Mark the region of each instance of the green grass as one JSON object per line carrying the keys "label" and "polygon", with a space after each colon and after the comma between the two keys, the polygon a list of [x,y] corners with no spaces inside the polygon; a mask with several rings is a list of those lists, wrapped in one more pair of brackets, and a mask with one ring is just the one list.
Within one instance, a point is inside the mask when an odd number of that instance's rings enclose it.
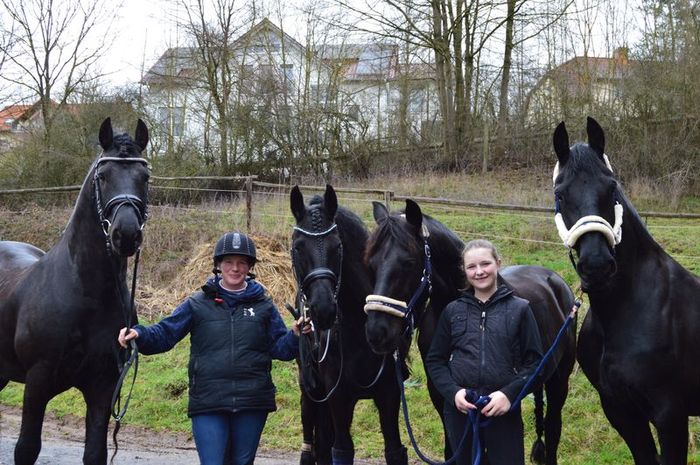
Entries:
{"label": "green grass", "polygon": [[[422,210],[443,222],[465,240],[484,237],[496,242],[506,264],[539,264],[560,273],[573,288],[578,284],[577,277],[559,240],[550,214],[498,212],[424,204]],[[139,281],[154,286],[167,287],[200,244],[213,241],[228,229],[245,229],[244,204],[219,202],[202,207],[185,208],[153,207],[147,229]],[[190,426],[186,416],[189,343],[188,338],[169,353],[142,358],[134,391],[125,423],[158,429],[189,432]],[[580,371],[576,370],[572,377],[568,400],[564,409],[564,428],[559,456],[561,465],[632,463],[627,447],[603,416],[597,394]],[[489,183],[476,177],[467,179],[447,175],[442,181],[427,176],[411,184],[407,180],[382,181],[384,186],[401,194],[450,197],[494,202],[547,205],[551,196],[545,177],[534,187],[510,186],[512,179],[500,179]],[[295,363],[274,362],[273,376],[278,389],[278,411],[269,417],[261,447],[296,451],[301,443],[298,384]],[[46,249],[55,242],[70,213],[70,208],[47,209],[29,206],[21,210],[0,210],[0,239],[22,240]],[[429,456],[440,460],[443,440],[439,420],[429,400],[420,355],[413,353],[411,378],[407,388],[407,398],[418,443]],[[651,218],[648,222],[649,231],[669,253],[692,272],[700,275],[700,221]],[[292,223],[287,193],[278,196],[257,195],[254,200],[253,230],[279,237],[283,244],[290,235]],[[355,414],[353,433],[358,457],[383,458],[383,449],[377,414],[372,401],[360,401]],[[84,415],[83,399],[74,389],[50,401],[49,408],[58,415]],[[358,213],[371,229],[373,224],[370,200],[382,200],[358,194],[340,194],[340,203]],[[692,418],[689,462],[700,465],[700,422]],[[22,386],[11,382],[0,394],[0,404],[21,405]],[[532,403],[529,398],[523,402],[527,434],[526,447],[529,451],[533,440]],[[700,205],[695,198],[687,198],[682,205]],[[409,444],[401,419],[404,444]],[[401,203],[395,202],[391,208],[400,209]],[[479,193],[470,197],[466,191]],[[409,455],[418,463],[412,450]],[[314,192],[305,192],[307,199]]]}

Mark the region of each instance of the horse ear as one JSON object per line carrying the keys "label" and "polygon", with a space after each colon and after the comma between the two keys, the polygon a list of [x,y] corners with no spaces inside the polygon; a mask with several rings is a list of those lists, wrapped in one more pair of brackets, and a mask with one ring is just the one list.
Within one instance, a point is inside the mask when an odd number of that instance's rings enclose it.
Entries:
{"label": "horse ear", "polygon": [[334,189],[331,185],[327,184],[326,189],[324,195],[324,204],[326,212],[327,218],[332,221],[335,217],[337,211],[338,205],[337,196]]}
{"label": "horse ear", "polygon": [[373,209],[373,216],[377,224],[382,220],[389,216],[389,211],[386,206],[382,203],[377,201],[372,201]]}
{"label": "horse ear", "polygon": [[587,133],[588,137],[589,145],[598,155],[602,159],[604,153],[605,145],[605,138],[604,131],[596,120],[589,116],[587,119]]}
{"label": "horse ear", "polygon": [[304,204],[303,196],[297,184],[292,189],[290,193],[290,209],[298,224],[302,221],[304,217],[306,212],[306,208]]}
{"label": "horse ear", "polygon": [[101,146],[104,151],[108,150],[113,144],[113,132],[111,122],[111,118],[107,117],[102,123],[100,127],[99,134],[99,141]]}
{"label": "horse ear", "polygon": [[137,125],[135,133],[135,142],[139,147],[143,151],[146,147],[148,143],[149,139],[149,135],[147,127],[145,123],[139,118],[137,122]]}
{"label": "horse ear", "polygon": [[423,216],[422,212],[418,204],[414,201],[410,199],[406,199],[406,206],[405,213],[406,219],[408,223],[418,228],[422,227]]}
{"label": "horse ear", "polygon": [[565,126],[565,123],[562,121],[556,128],[553,135],[553,142],[554,150],[556,154],[561,165],[565,164],[568,160],[570,155],[570,147],[568,133]]}

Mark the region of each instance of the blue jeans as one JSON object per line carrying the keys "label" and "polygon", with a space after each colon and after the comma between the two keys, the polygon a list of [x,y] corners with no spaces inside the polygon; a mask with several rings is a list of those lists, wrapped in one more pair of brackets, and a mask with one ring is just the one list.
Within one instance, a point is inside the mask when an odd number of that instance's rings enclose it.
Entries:
{"label": "blue jeans", "polygon": [[232,461],[225,465],[246,465],[253,464],[261,435],[269,412],[256,410],[233,413],[221,413],[197,415],[192,417],[192,430],[201,465],[223,465],[227,447],[230,443]]}

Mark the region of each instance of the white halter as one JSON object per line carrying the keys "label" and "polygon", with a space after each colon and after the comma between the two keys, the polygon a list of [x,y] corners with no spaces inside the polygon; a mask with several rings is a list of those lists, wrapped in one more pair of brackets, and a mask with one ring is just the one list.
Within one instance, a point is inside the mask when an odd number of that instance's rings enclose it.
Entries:
{"label": "white halter", "polygon": [[[560,238],[567,247],[572,248],[583,234],[590,232],[601,232],[606,238],[611,248],[621,243],[622,237],[623,207],[617,200],[614,207],[614,225],[611,226],[609,222],[600,216],[594,215],[588,215],[581,218],[568,230],[565,224],[561,212],[557,211],[555,215],[555,222]],[[553,176],[553,185],[559,174],[559,163],[557,162],[554,169]],[[603,154],[603,158],[607,168],[613,171],[607,155]]]}
{"label": "white halter", "polygon": [[364,307],[365,314],[371,311],[377,311],[387,313],[391,315],[403,318],[407,311],[407,305],[405,301],[401,301],[383,296],[379,295],[368,295],[366,298],[366,303]]}

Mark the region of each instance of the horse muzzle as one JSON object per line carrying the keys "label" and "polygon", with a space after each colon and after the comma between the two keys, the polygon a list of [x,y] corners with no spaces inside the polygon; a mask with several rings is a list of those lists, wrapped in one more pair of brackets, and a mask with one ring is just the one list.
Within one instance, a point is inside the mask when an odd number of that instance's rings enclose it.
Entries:
{"label": "horse muzzle", "polygon": [[116,254],[123,257],[129,257],[134,255],[141,246],[143,239],[143,228],[145,224],[141,220],[141,216],[134,208],[123,208],[116,211],[112,222],[108,224],[108,229],[106,230],[112,250]]}
{"label": "horse muzzle", "polygon": [[589,234],[584,236],[579,240],[578,249],[579,260],[576,266],[576,270],[581,280],[581,286],[584,291],[593,290],[604,289],[608,287],[611,279],[617,272],[617,265],[614,254],[614,250],[609,247],[607,241],[598,234]]}

